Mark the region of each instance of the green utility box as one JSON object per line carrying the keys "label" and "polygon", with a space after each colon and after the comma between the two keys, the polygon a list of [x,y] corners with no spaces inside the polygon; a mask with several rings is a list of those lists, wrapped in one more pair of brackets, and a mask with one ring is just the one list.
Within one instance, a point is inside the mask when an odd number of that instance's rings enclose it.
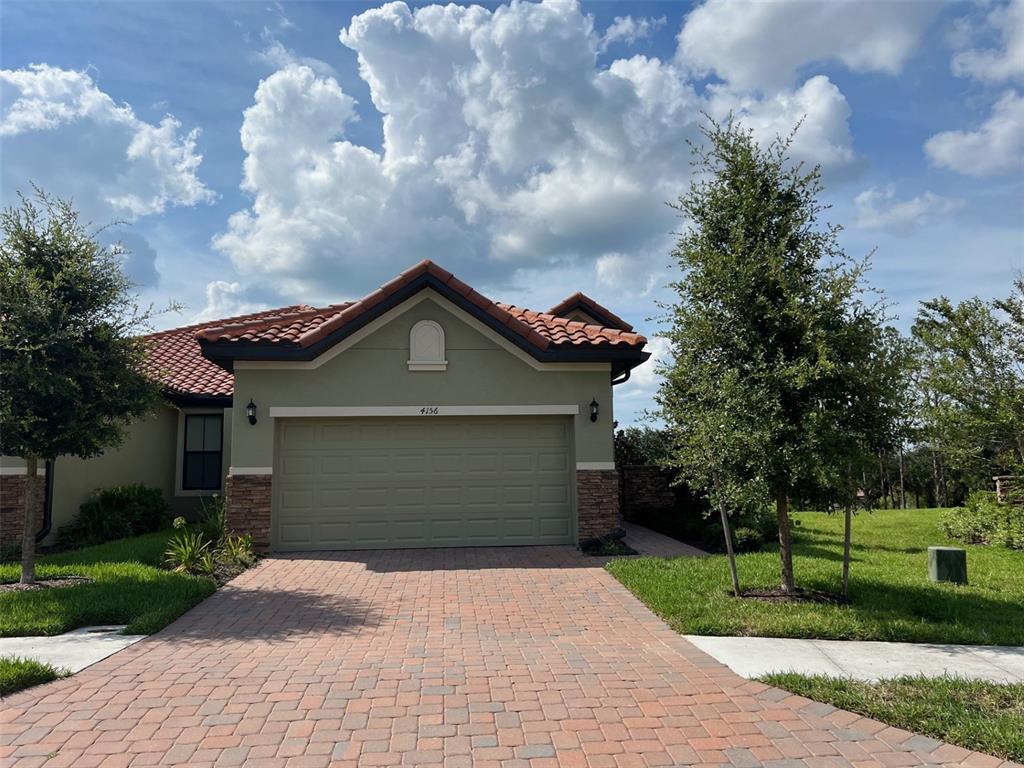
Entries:
{"label": "green utility box", "polygon": [[932,546],[928,548],[928,568],[930,580],[934,582],[951,582],[959,584],[967,584],[967,573],[966,550],[955,547]]}

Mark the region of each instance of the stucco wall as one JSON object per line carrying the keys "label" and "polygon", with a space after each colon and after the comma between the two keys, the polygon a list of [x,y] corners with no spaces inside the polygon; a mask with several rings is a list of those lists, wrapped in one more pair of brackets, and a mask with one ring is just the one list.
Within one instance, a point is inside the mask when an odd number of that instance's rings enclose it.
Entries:
{"label": "stucco wall", "polygon": [[[118,447],[104,452],[101,456],[85,460],[72,457],[59,457],[55,464],[52,530],[43,544],[54,544],[58,529],[72,520],[81,505],[94,490],[125,484],[140,484],[161,489],[174,515],[191,515],[198,511],[202,500],[196,495],[183,496],[175,494],[176,474],[179,470],[179,410],[169,406],[161,406],[152,415],[131,425],[128,429],[125,441]],[[230,460],[230,429],[231,409],[225,409],[225,448],[223,468],[226,475]],[[24,461],[15,457],[1,457],[0,465],[4,467],[24,467]]]}
{"label": "stucco wall", "polygon": [[[232,466],[241,467],[269,467],[273,465],[274,424],[268,413],[271,407],[307,406],[544,405],[579,405],[580,413],[574,420],[574,439],[577,462],[613,462],[613,413],[609,366],[603,370],[539,371],[446,309],[442,302],[427,298],[316,369],[250,369],[235,367],[235,399],[240,407],[234,409]],[[447,371],[408,371],[409,332],[413,324],[424,319],[437,321],[445,331]],[[243,406],[251,399],[256,403],[260,417],[255,427],[248,424]],[[601,406],[597,423],[589,421],[589,402],[595,397]]]}

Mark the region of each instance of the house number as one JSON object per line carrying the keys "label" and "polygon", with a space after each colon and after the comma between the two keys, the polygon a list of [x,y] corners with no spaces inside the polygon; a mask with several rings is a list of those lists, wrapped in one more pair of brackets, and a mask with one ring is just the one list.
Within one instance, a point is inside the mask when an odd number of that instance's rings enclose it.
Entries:
{"label": "house number", "polygon": [[439,407],[433,406],[429,406],[427,407],[422,407],[420,410],[420,415],[439,415]]}

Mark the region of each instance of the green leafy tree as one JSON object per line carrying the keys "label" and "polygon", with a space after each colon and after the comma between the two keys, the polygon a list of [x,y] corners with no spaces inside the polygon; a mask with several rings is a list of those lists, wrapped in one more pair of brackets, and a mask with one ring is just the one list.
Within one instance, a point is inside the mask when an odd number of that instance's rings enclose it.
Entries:
{"label": "green leafy tree", "polygon": [[1024,286],[1018,278],[1014,294],[1004,301],[989,302],[975,297],[956,304],[943,296],[922,304],[911,331],[919,346],[919,381],[922,433],[933,454],[936,495],[941,505],[949,504],[949,485],[952,479],[960,479],[966,488],[988,487],[992,475],[1008,472],[1024,463]]}
{"label": "green leafy tree", "polygon": [[826,441],[836,434],[835,415],[857,384],[843,362],[857,332],[850,327],[871,316],[861,298],[863,265],[848,258],[837,244],[838,227],[819,222],[825,206],[817,200],[822,190],[819,169],[807,170],[788,159],[792,135],[761,148],[750,133],[731,122],[721,125],[710,120],[704,132],[708,144],[695,148],[695,180],[674,206],[689,223],[673,253],[684,274],[673,285],[679,299],[667,308],[673,362],[663,369],[664,380],[657,396],[661,416],[671,430],[675,449],[670,461],[692,487],[705,488],[720,510],[774,504],[779,528],[781,587],[786,592],[795,591],[791,538],[790,503],[808,488],[820,488],[835,464]]}
{"label": "green leafy tree", "polygon": [[150,312],[140,312],[132,297],[131,285],[121,271],[121,249],[102,247],[71,205],[37,189],[32,199],[22,196],[20,206],[7,209],[0,214],[3,241],[0,245],[0,372],[0,452],[25,459],[27,489],[22,551],[22,584],[35,582],[35,509],[40,491],[37,470],[40,462],[67,455],[89,458],[122,441],[126,424],[149,412],[160,392],[142,373],[145,346],[134,334],[149,324]]}

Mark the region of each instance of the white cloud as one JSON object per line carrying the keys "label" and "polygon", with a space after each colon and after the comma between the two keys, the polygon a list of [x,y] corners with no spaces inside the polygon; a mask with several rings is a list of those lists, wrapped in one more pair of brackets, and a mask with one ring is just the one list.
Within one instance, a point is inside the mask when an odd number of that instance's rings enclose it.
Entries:
{"label": "white cloud", "polygon": [[[308,67],[290,65],[262,81],[243,122],[242,141],[246,154],[243,188],[254,196],[252,206],[235,214],[213,243],[244,273],[307,301],[313,292],[326,298],[359,294],[386,275],[428,255],[480,284],[530,269],[581,266],[592,280],[626,258],[648,270],[650,253],[666,254],[675,217],[663,203],[683,193],[691,173],[688,139],[697,138],[702,109],[709,108],[674,64],[643,56],[614,60],[605,68],[597,64],[601,40],[574,2],[551,1],[502,5],[492,12],[478,6],[422,6],[413,11],[399,1],[359,14],[340,35],[342,43],[357,52],[361,75],[383,120],[384,148],[378,153],[345,139],[346,125],[355,119],[354,102],[332,77],[319,76]],[[715,95],[715,106],[739,109],[761,135],[787,131],[805,113],[808,119],[798,138],[801,155],[828,164],[846,165],[852,160],[845,99],[826,78],[814,78],[799,89],[764,100]]]}
{"label": "white cloud", "polygon": [[848,125],[851,110],[843,94],[826,76],[820,75],[811,78],[794,91],[781,91],[769,97],[759,98],[755,96],[740,94],[725,86],[712,86],[709,90],[712,94],[709,105],[711,114],[721,120],[731,113],[745,126],[751,129],[759,142],[767,143],[777,136],[787,136],[798,121],[804,120],[793,141],[791,154],[795,159],[824,165],[826,171],[836,173],[857,162]]}
{"label": "white cloud", "polygon": [[982,177],[1003,174],[1020,173],[1024,166],[1024,97],[1013,91],[1008,91],[994,105],[990,117],[974,131],[949,131],[938,133],[925,142],[925,152],[934,165],[951,169],[963,174]]}
{"label": "white cloud", "polygon": [[34,64],[19,70],[0,70],[0,92],[4,106],[0,118],[0,136],[4,137],[3,198],[10,199],[15,189],[25,190],[31,180],[62,196],[72,196],[94,215],[136,218],[162,212],[170,206],[190,206],[211,201],[216,197],[197,176],[202,157],[197,150],[198,128],[183,133],[181,123],[169,115],[154,125],[138,118],[128,104],[119,104],[101,90],[87,72],[66,70],[44,64]]}
{"label": "white cloud", "polygon": [[268,308],[265,304],[250,301],[245,298],[246,292],[240,283],[217,280],[207,284],[205,292],[206,296],[206,303],[203,309],[192,317],[189,322],[196,323],[251,313]]}
{"label": "white cloud", "polygon": [[894,187],[890,186],[883,189],[873,187],[865,190],[856,196],[855,201],[857,212],[856,226],[867,229],[880,229],[890,231],[896,234],[908,234],[918,225],[953,212],[961,208],[964,204],[962,200],[940,196],[928,191],[907,200],[897,200]]}
{"label": "white cloud", "polygon": [[637,40],[648,37],[663,26],[667,20],[664,16],[656,18],[642,17],[636,18],[628,16],[616,16],[613,22],[606,30],[601,42],[601,49],[605,51],[611,44],[622,43],[628,45],[634,44]]}
{"label": "white cloud", "polygon": [[984,35],[997,37],[1000,45],[996,47],[966,47],[955,54],[952,61],[953,72],[958,75],[972,77],[983,81],[996,82],[1024,78],[1024,0],[1011,0],[1007,3],[998,5],[988,13],[980,29],[969,27],[960,31],[969,37]]}
{"label": "white cloud", "polygon": [[925,29],[940,7],[940,3],[839,0],[816,2],[741,0],[708,0],[687,16],[678,36],[678,62],[699,75],[714,74],[738,88],[773,90],[790,86],[803,67],[811,63],[838,60],[854,71],[898,74],[906,61],[916,50]]}
{"label": "white cloud", "polygon": [[259,61],[275,70],[295,65],[305,65],[312,69],[319,74],[328,75],[336,75],[335,70],[331,65],[317,58],[301,56],[278,40],[271,38],[266,41],[265,47],[255,53],[255,58]]}

